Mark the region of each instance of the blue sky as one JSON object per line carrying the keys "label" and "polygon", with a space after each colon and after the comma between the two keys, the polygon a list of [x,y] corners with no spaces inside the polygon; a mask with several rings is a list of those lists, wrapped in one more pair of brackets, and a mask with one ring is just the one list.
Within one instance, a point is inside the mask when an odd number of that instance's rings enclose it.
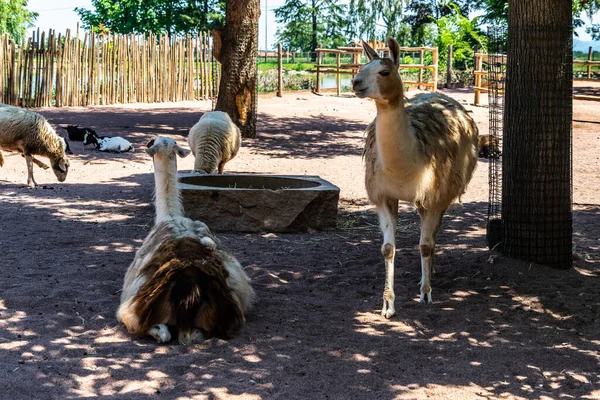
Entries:
{"label": "blue sky", "polygon": [[[75,7],[92,9],[91,0],[28,0],[28,9],[39,13],[35,29],[38,27],[43,31],[54,29],[58,32],[63,33],[69,28],[73,33],[79,21],[78,14],[73,11]],[[261,15],[259,23],[259,48],[264,49],[266,44],[270,50],[274,42],[274,35],[278,25],[275,20],[274,9],[283,5],[286,0],[261,0]],[[584,29],[578,30],[580,40],[587,41],[592,39],[585,33]],[[594,22],[600,22],[600,16],[596,15]],[[599,48],[600,42],[596,42]]]}

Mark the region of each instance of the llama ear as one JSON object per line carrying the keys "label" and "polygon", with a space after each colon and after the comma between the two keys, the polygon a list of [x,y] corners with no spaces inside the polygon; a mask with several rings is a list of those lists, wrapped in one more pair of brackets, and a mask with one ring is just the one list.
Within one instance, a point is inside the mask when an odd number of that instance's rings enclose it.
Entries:
{"label": "llama ear", "polygon": [[147,154],[149,154],[152,158],[156,153],[156,149],[154,147],[150,147],[145,150]]}
{"label": "llama ear", "polygon": [[361,40],[362,46],[370,62],[371,61],[372,61],[380,58],[376,51],[367,43],[363,40]]}
{"label": "llama ear", "polygon": [[389,54],[390,58],[395,66],[399,66],[399,59],[400,47],[398,43],[395,38],[389,37],[388,36],[387,42],[389,50]]}
{"label": "llama ear", "polygon": [[184,158],[188,156],[191,152],[191,150],[178,146],[176,146],[176,151],[178,156],[182,158]]}
{"label": "llama ear", "polygon": [[146,152],[148,154],[152,157],[156,154],[156,148],[154,147],[155,139],[153,139],[148,142]]}

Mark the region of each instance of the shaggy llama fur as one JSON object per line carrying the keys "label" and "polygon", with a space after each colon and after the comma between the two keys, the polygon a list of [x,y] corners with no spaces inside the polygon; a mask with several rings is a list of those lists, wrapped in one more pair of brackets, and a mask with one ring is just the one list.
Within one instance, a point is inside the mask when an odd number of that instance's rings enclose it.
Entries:
{"label": "shaggy llama fur", "polygon": [[167,342],[171,339],[171,331],[177,331],[179,342],[188,345],[212,337],[226,337],[240,329],[244,323],[244,313],[250,309],[255,296],[250,284],[250,280],[235,257],[222,247],[218,240],[204,223],[184,217],[177,177],[176,154],[184,158],[190,151],[177,146],[172,139],[158,138],[149,144],[148,152],[153,158],[155,170],[156,206],[156,218],[154,227],[142,244],[125,276],[120,306],[116,317],[127,326],[128,331],[139,336],[151,335],[160,343]]}
{"label": "shaggy llama fur", "polygon": [[437,93],[421,94],[406,102],[403,95],[403,86],[398,72],[400,47],[394,39],[388,39],[391,59],[379,57],[373,49],[363,42],[363,46],[370,60],[359,72],[353,80],[353,90],[359,98],[374,98],[378,117],[369,125],[363,154],[365,161],[365,184],[370,201],[376,205],[384,240],[381,250],[386,265],[386,282],[383,297],[382,315],[389,318],[395,314],[394,272],[395,238],[397,228],[399,200],[413,203],[421,218],[421,230],[420,247],[422,274],[420,289],[420,302],[431,302],[431,277],[433,266],[436,237],[444,214],[449,205],[463,194],[476,166],[478,151],[478,130],[474,121],[459,103],[447,96]]}

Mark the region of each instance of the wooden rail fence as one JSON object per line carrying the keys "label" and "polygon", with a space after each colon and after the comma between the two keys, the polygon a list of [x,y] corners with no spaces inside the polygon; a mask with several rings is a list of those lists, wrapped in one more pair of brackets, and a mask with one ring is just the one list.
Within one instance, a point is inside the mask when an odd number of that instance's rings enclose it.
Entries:
{"label": "wooden rail fence", "polygon": [[[362,65],[360,62],[360,57],[363,51],[362,47],[341,47],[337,49],[331,49],[317,48],[317,64],[315,65],[317,77],[315,93],[319,93],[322,91],[321,84],[321,74],[328,73],[332,73],[336,74],[336,90],[338,97],[341,93],[341,74],[348,74],[355,75]],[[401,52],[420,52],[420,64],[401,64],[398,69],[419,69],[418,78],[414,81],[403,80],[402,84],[411,86],[428,87],[433,92],[437,91],[438,68],[438,60],[439,56],[437,47],[400,47]],[[323,54],[336,54],[336,65],[323,64]],[[428,69],[432,70],[432,77],[431,82],[423,81],[423,69]],[[431,65],[424,65],[424,52],[432,52],[432,61]],[[341,56],[348,54],[352,56],[352,63],[341,64]],[[378,51],[389,51],[386,49],[378,49]]]}
{"label": "wooden rail fence", "polygon": [[0,102],[23,107],[72,106],[82,106],[140,102],[144,103],[210,99],[216,97],[220,68],[215,68],[212,52],[212,40],[208,33],[171,39],[167,36],[107,35],[85,32],[83,39],[79,38],[79,30],[73,38],[69,30],[63,36],[51,30],[48,35],[38,30],[19,47],[5,34],[0,37]]}
{"label": "wooden rail fence", "polygon": [[[475,55],[475,68],[474,72],[475,78],[475,83],[473,88],[474,94],[474,105],[480,105],[480,93],[489,93],[487,82],[483,82],[483,78],[488,76],[488,72],[484,67],[484,62],[487,63],[490,55],[476,52]],[[587,61],[579,60],[573,60],[573,65],[587,66],[587,79],[572,79],[575,81],[593,81],[597,82],[600,80],[591,78],[591,67],[600,67],[600,61],[591,61],[591,55]],[[600,97],[587,95],[573,95],[573,99],[600,101]],[[499,84],[499,94],[503,94],[505,73],[497,78],[503,79]],[[498,54],[493,56],[505,65],[506,64],[507,56]]]}

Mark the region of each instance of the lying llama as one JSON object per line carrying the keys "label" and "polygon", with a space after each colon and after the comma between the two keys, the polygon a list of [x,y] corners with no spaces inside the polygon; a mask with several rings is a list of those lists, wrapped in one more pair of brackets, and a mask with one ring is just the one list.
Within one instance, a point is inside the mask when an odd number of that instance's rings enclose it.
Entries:
{"label": "lying llama", "polygon": [[479,157],[491,159],[498,159],[501,155],[501,141],[499,138],[488,135],[480,135],[479,138]]}
{"label": "lying llama", "polygon": [[[59,182],[63,182],[67,176],[69,164],[66,154],[72,154],[65,139],[59,136],[43,116],[35,112],[12,106],[0,104],[0,149],[8,151],[15,151],[21,153],[25,158],[28,171],[27,183],[30,188],[35,188],[36,184],[33,175],[33,163],[45,169],[49,167],[33,157],[37,155],[49,158],[53,170]],[[5,163],[0,152],[0,168]]]}
{"label": "lying llama", "polygon": [[155,170],[155,200],[156,214],[155,225],[136,254],[125,276],[120,306],[117,313],[118,320],[125,324],[129,332],[139,336],[150,335],[160,343],[168,342],[171,338],[170,328],[177,330],[179,342],[187,345],[212,337],[226,337],[244,325],[244,313],[249,310],[254,299],[254,292],[250,284],[250,280],[235,257],[222,247],[204,223],[185,218],[178,185],[176,156],[185,157],[190,151],[179,147],[172,139],[160,137],[148,143],[147,153],[152,156]]}
{"label": "lying llama", "polygon": [[86,132],[88,132],[96,134],[96,133],[93,129],[84,127],[80,127],[77,125],[69,125],[67,126],[62,126],[61,128],[66,130],[68,134],[69,140],[74,141],[83,141],[85,136]]}
{"label": "lying llama", "polygon": [[199,121],[190,129],[188,137],[188,143],[195,157],[194,170],[205,173],[213,173],[218,167],[218,173],[222,175],[225,164],[236,156],[239,150],[241,143],[241,133],[238,127],[232,121],[227,113],[219,111],[213,111],[204,113]]}
{"label": "lying llama", "polygon": [[477,162],[478,148],[478,130],[475,123],[459,103],[445,95],[434,93],[417,95],[405,104],[403,98],[403,85],[398,71],[399,63],[399,44],[393,39],[388,39],[391,59],[379,57],[369,45],[362,42],[370,62],[362,68],[353,80],[353,89],[358,98],[373,98],[377,109],[377,117],[368,127],[363,157],[366,165],[365,180],[368,197],[376,206],[384,241],[381,250],[386,265],[386,282],[383,297],[382,315],[389,319],[395,314],[394,271],[395,241],[399,200],[406,201],[414,204],[421,218],[420,252],[421,256],[422,276],[420,287],[420,302],[431,302],[431,278],[436,238],[445,211],[451,203],[463,193],[471,178]]}
{"label": "lying llama", "polygon": [[86,132],[84,136],[83,143],[84,146],[91,144],[99,151],[120,153],[123,152],[133,152],[134,148],[132,144],[124,138],[120,137],[102,137],[98,136],[95,132],[91,131],[92,132]]}

